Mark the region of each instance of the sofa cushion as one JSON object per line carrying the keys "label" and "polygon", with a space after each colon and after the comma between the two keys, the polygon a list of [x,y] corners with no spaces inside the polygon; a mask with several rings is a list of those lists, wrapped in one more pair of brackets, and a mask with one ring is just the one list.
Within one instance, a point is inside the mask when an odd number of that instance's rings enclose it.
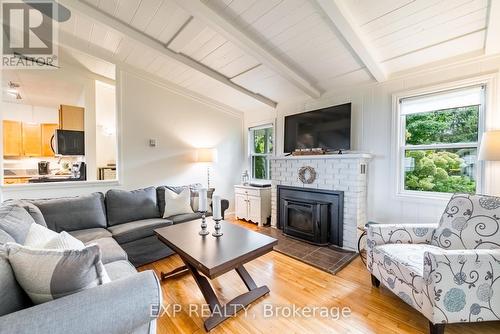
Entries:
{"label": "sofa cushion", "polygon": [[138,220],[156,218],[160,218],[160,214],[158,210],[155,187],[148,187],[150,188],[139,189],[131,191],[117,190],[109,190],[106,194],[106,205],[108,221],[109,226],[112,226]]}
{"label": "sofa cushion", "polygon": [[11,267],[6,257],[5,251],[1,245],[0,248],[0,317],[7,314],[32,306],[32,303],[22,288],[18,284]]}
{"label": "sofa cushion", "polygon": [[104,200],[104,195],[98,192],[88,195],[73,197],[36,200],[32,200],[32,203],[36,205],[42,213],[49,228],[57,232],[79,230],[93,228],[106,227],[106,220]]}
{"label": "sofa cushion", "polygon": [[71,231],[69,232],[71,235],[85,243],[96,239],[111,237],[112,235],[109,231],[103,228],[90,228],[92,229],[87,229]]}
{"label": "sofa cushion", "polygon": [[500,208],[500,197],[481,195],[459,194],[454,194],[450,200],[441,218],[439,225],[434,234],[432,239],[431,244],[446,249],[454,250],[463,249],[493,249],[500,248],[500,230],[499,226]]}
{"label": "sofa cushion", "polygon": [[198,183],[194,184],[192,184],[185,186],[170,186],[166,185],[157,187],[156,189],[158,204],[159,212],[164,213],[165,209],[165,190],[167,189],[172,191],[178,194],[183,190],[187,188],[192,189],[190,190],[197,189],[198,189],[202,187],[202,185]]}
{"label": "sofa cushion", "polygon": [[[202,214],[198,212],[194,213],[181,214],[168,217],[167,219],[172,221],[175,224],[189,221],[199,219],[202,217]],[[211,214],[207,214],[208,217]]]}
{"label": "sofa cushion", "polygon": [[156,261],[169,256],[176,253],[167,246],[154,235],[152,236],[136,240],[131,242],[126,243],[119,245],[126,251],[129,261],[136,267],[137,267]]}
{"label": "sofa cushion", "polygon": [[123,260],[127,260],[128,258],[127,253],[123,249],[116,241],[116,240],[111,237],[102,238],[93,240],[86,242],[87,246],[91,244],[97,244],[101,251],[102,256],[101,261],[105,264],[116,261]]}
{"label": "sofa cushion", "polygon": [[22,246],[18,244],[10,243],[6,245],[8,260],[14,272],[16,278],[19,284],[35,304],[39,304],[68,295],[109,282],[109,277],[108,277],[101,260],[101,253],[98,245],[91,245],[81,250],[54,250],[36,249]]}
{"label": "sofa cushion", "polygon": [[5,232],[0,239],[4,239],[4,241],[8,241],[5,234],[9,235],[14,241],[20,244],[23,244],[25,240],[31,225],[31,224],[35,223],[33,219],[25,209],[17,205],[13,204],[2,204],[0,207],[0,230]]}
{"label": "sofa cushion", "polygon": [[137,270],[127,261],[122,260],[120,261],[116,261],[109,263],[104,266],[109,277],[111,281],[113,281],[127,277],[133,275],[137,273]]}
{"label": "sofa cushion", "polygon": [[118,225],[109,227],[108,229],[119,244],[130,242],[136,240],[154,235],[154,230],[158,228],[167,226],[172,225],[172,221],[164,219],[158,218],[153,219],[149,219],[139,220]]}

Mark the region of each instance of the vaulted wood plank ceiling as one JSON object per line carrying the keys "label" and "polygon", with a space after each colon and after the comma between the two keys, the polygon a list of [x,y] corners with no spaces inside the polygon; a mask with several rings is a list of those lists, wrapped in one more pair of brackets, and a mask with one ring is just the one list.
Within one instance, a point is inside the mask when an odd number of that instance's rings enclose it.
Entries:
{"label": "vaulted wood plank ceiling", "polygon": [[356,85],[385,80],[395,73],[460,55],[475,55],[483,53],[489,36],[487,23],[499,14],[491,12],[489,0],[218,0],[85,0],[79,1],[59,0],[72,11],[71,20],[61,24],[61,44],[69,50],[76,50],[104,58],[121,66],[129,66],[242,111],[273,108],[279,103],[316,98],[327,92],[351,85]]}

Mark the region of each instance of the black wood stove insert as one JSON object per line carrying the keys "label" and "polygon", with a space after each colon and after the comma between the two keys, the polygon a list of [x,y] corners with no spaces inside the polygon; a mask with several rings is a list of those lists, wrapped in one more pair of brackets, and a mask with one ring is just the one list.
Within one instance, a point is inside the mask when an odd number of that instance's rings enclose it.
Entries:
{"label": "black wood stove insert", "polygon": [[337,191],[284,186],[277,186],[277,193],[278,209],[277,216],[278,228],[282,229],[285,234],[314,244],[321,245],[333,244],[342,247],[343,238],[342,234],[343,230],[343,191]]}

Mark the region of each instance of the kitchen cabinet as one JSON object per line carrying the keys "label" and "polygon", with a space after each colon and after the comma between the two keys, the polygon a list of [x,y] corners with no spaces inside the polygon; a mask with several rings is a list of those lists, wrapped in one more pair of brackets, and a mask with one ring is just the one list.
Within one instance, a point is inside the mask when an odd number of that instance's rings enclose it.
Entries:
{"label": "kitchen cabinet", "polygon": [[3,156],[22,156],[22,123],[15,121],[3,120]]}
{"label": "kitchen cabinet", "polygon": [[235,193],[235,214],[238,219],[242,219],[256,223],[260,226],[262,226],[267,223],[267,219],[271,214],[271,187],[263,188],[240,185],[234,185]]}
{"label": "kitchen cabinet", "polygon": [[22,123],[22,140],[23,154],[24,156],[33,157],[42,156],[42,145],[41,126],[40,124]]}
{"label": "kitchen cabinet", "polygon": [[84,108],[75,106],[61,105],[59,111],[59,128],[65,130],[84,131]]}
{"label": "kitchen cabinet", "polygon": [[57,129],[59,128],[59,124],[53,124],[47,123],[45,124],[41,124],[41,134],[42,156],[47,157],[52,157],[54,156],[54,152],[51,147],[51,143],[52,137]]}
{"label": "kitchen cabinet", "polygon": [[20,184],[29,183],[29,179],[30,178],[26,177],[18,178],[5,178],[4,180],[4,184]]}

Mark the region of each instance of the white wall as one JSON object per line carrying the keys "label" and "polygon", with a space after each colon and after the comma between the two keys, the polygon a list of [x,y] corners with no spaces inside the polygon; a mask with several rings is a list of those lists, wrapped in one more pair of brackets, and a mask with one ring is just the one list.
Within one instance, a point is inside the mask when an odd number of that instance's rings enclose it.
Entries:
{"label": "white wall", "polygon": [[95,84],[96,94],[95,100],[96,106],[96,159],[97,167],[105,166],[109,163],[116,163],[117,153],[116,126],[116,90],[114,85],[112,85],[98,81]]}
{"label": "white wall", "polygon": [[[243,124],[243,115],[236,112],[231,113],[218,107],[175,92],[162,84],[148,80],[126,72],[122,71],[118,74],[117,93],[122,98],[118,102],[119,117],[121,121],[118,130],[120,141],[119,165],[121,188],[132,189],[153,185],[180,185],[198,182],[206,184],[206,166],[191,162],[196,147],[213,147],[217,149],[218,160],[212,168],[212,185],[216,187],[216,192],[231,202],[231,212],[233,201],[233,185],[239,182],[244,158],[242,130]],[[88,184],[82,187],[61,188],[51,184],[49,189],[43,188],[3,188],[3,199],[14,198],[32,198],[79,195],[97,191],[105,191],[110,188],[118,188],[118,186]],[[148,146],[149,139],[158,139],[159,145],[156,149]]]}
{"label": "white wall", "polygon": [[[413,198],[405,199],[397,198],[392,182],[396,179],[392,171],[395,165],[394,159],[391,155],[392,141],[392,118],[393,114],[392,101],[393,94],[406,90],[415,89],[477,76],[498,71],[500,67],[500,57],[493,57],[454,66],[443,67],[439,70],[429,71],[423,71],[389,80],[383,83],[357,87],[331,93],[317,100],[312,100],[299,104],[279,105],[275,115],[266,114],[248,115],[245,119],[245,126],[252,126],[267,122],[275,116],[277,120],[276,127],[277,154],[283,153],[283,120],[286,115],[348,102],[352,102],[353,119],[352,124],[352,149],[372,153],[374,157],[369,166],[368,176],[369,180],[368,191],[368,219],[383,222],[437,222],[446,204],[446,200],[422,199]],[[493,168],[493,163],[487,163],[486,177],[487,187],[486,193],[500,195],[500,167]],[[493,107],[490,111],[486,123],[487,129],[500,128],[500,112],[496,103],[500,90],[497,82],[493,96]]]}

